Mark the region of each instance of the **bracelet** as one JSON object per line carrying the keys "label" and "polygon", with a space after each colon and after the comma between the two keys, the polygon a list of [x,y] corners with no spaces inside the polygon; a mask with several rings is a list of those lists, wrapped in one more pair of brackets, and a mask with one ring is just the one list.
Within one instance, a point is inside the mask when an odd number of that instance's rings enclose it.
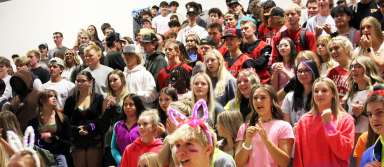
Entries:
{"label": "bracelet", "polygon": [[251,144],[248,148],[245,144],[245,143],[246,142],[242,143],[242,148],[248,151],[252,150],[252,146]]}

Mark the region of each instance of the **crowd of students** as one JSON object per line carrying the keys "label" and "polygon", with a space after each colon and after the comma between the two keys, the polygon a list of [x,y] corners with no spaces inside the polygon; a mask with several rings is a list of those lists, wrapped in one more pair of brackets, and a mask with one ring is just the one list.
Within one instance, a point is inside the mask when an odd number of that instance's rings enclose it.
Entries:
{"label": "crowd of students", "polygon": [[349,4],[342,0],[337,0],[337,5],[331,0],[308,0],[305,6],[301,6],[300,1],[294,1],[287,9],[282,9],[271,0],[251,0],[246,10],[238,0],[225,0],[229,11],[224,15],[218,7],[203,11],[203,5],[192,1],[186,4],[186,14],[177,12],[179,5],[177,1],[164,2],[141,11],[135,19],[134,38],[124,37],[106,22],[100,27],[105,38],[100,39],[96,26],[91,25],[77,34],[77,40],[73,47],[65,47],[62,43],[64,38],[61,32],[53,32],[54,48],[50,48],[44,43],[22,55],[13,55],[11,60],[0,56],[0,166],[15,166],[38,167],[42,166],[77,167],[118,166],[124,167],[165,166],[201,167],[308,166],[346,166],[376,167],[383,165],[384,119],[384,36],[383,31],[384,0],[364,0]]}

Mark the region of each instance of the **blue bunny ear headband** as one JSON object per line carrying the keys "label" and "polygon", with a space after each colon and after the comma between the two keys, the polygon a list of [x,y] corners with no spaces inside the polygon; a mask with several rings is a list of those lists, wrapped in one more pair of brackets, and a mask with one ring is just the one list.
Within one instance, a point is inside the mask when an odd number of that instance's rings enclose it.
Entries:
{"label": "blue bunny ear headband", "polygon": [[23,139],[23,144],[21,141],[18,135],[16,135],[16,133],[12,131],[7,131],[7,140],[11,147],[16,153],[17,154],[23,151],[26,151],[32,154],[32,156],[35,162],[36,167],[40,167],[40,160],[38,156],[36,151],[33,149],[34,145],[35,139],[34,129],[30,126],[29,125],[25,131],[25,133]]}
{"label": "blue bunny ear headband", "polygon": [[[189,126],[194,128],[199,127],[201,128],[207,137],[210,145],[213,145],[212,136],[211,132],[210,132],[207,124],[206,121],[209,117],[208,114],[208,107],[205,100],[201,99],[202,100],[197,101],[194,106],[191,118],[189,118],[183,114],[176,110],[170,107],[169,107],[167,112],[169,117],[173,124],[174,124],[178,127],[179,127],[184,124],[188,124]],[[202,118],[198,118],[198,111],[200,107],[203,107],[203,110],[204,114]],[[179,118],[182,120],[181,122],[177,121],[176,117],[177,118]]]}

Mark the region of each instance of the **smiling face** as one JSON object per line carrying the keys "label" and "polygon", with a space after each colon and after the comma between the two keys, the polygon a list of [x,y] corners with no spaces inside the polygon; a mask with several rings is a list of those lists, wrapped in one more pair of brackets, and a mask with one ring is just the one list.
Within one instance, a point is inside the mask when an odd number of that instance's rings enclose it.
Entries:
{"label": "smiling face", "polygon": [[328,85],[324,82],[317,82],[314,86],[313,91],[314,95],[313,96],[314,101],[317,106],[324,106],[330,108],[331,106],[334,95],[332,92],[332,91]]}
{"label": "smiling face", "polygon": [[300,83],[304,85],[311,84],[311,83],[313,79],[313,77],[310,69],[305,65],[304,64],[302,61],[298,66],[296,73],[298,79]]}
{"label": "smiling face", "polygon": [[347,52],[345,48],[342,47],[338,44],[334,42],[330,44],[328,49],[331,56],[334,60],[340,64],[347,64],[344,62],[348,61],[349,57]]}
{"label": "smiling face", "polygon": [[179,140],[175,142],[176,152],[176,160],[184,167],[204,167],[208,165],[209,167],[209,160],[212,149],[211,147],[204,147],[196,141],[194,140]]}
{"label": "smiling face", "polygon": [[281,56],[285,57],[286,56],[290,56],[291,50],[290,44],[288,40],[284,39],[282,39],[279,44],[278,46],[278,50]]}
{"label": "smiling face", "polygon": [[241,72],[238,76],[237,81],[237,86],[240,91],[241,94],[245,97],[249,97],[251,92],[251,83],[248,77],[244,75],[242,75]]}
{"label": "smiling face", "polygon": [[384,105],[382,101],[373,101],[375,102],[371,102],[367,103],[366,109],[369,117],[369,122],[374,132],[381,135],[384,135]]}

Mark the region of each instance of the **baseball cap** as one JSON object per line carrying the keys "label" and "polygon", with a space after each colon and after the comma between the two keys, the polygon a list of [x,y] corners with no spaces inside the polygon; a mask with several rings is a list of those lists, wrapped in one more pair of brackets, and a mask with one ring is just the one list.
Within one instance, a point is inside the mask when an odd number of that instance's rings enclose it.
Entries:
{"label": "baseball cap", "polygon": [[227,28],[224,32],[222,38],[231,37],[237,37],[241,38],[242,34],[241,33],[238,29],[234,28]]}
{"label": "baseball cap", "polygon": [[61,58],[57,57],[54,57],[50,59],[48,64],[51,65],[55,64],[63,67],[64,68],[65,67],[64,62]]}
{"label": "baseball cap", "polygon": [[226,0],[227,7],[228,6],[229,6],[233,4],[240,4],[238,0]]}
{"label": "baseball cap", "polygon": [[146,43],[155,42],[153,41],[158,41],[157,36],[156,38],[156,34],[151,32],[151,33],[142,34],[142,42]]}
{"label": "baseball cap", "polygon": [[44,49],[48,48],[48,44],[46,43],[42,43],[38,45],[39,50],[40,49]]}
{"label": "baseball cap", "polygon": [[134,44],[130,44],[126,45],[123,49],[123,54],[136,53],[136,48]]}

